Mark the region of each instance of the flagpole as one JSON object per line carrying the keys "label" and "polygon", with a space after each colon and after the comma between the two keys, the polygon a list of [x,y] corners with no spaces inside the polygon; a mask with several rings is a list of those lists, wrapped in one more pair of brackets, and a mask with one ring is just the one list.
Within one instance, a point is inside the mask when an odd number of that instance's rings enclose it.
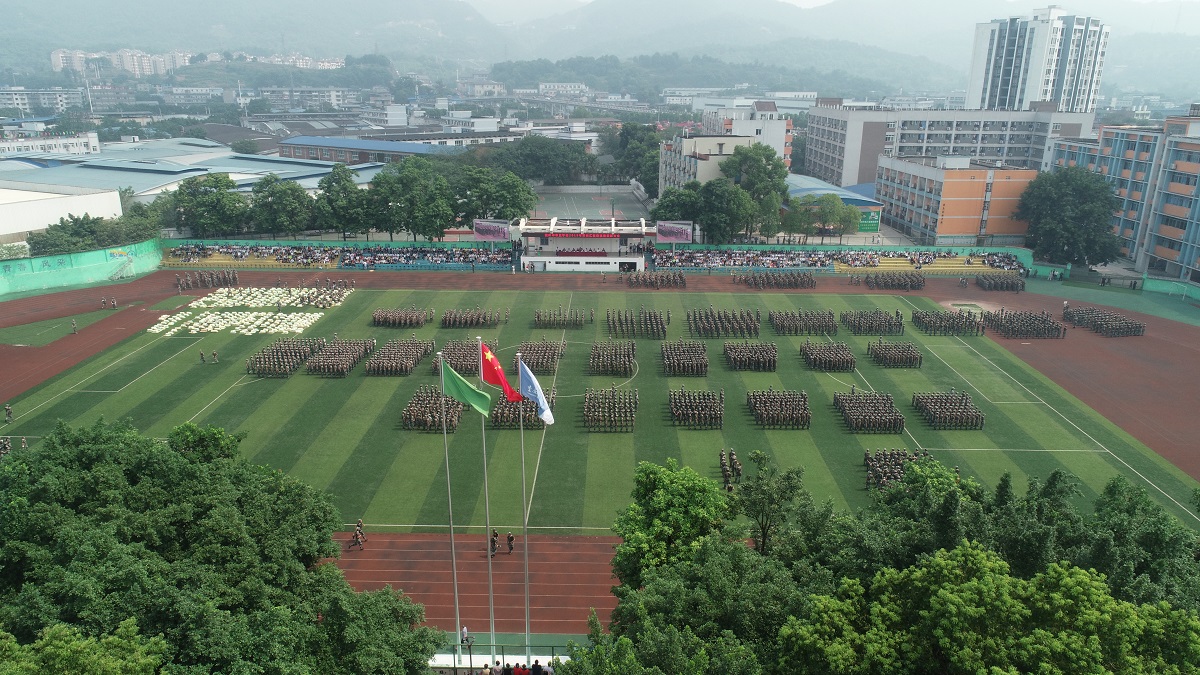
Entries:
{"label": "flagpole", "polygon": [[[489,543],[487,563],[488,575],[489,625],[491,648],[494,654],[496,641],[495,633],[494,591],[492,562],[493,558],[493,550],[491,544],[492,529],[490,521],[490,502],[488,480],[488,460],[486,448],[486,415],[481,415],[481,432],[483,459],[483,476],[485,504],[485,528]],[[484,384],[483,377],[482,336],[477,336],[478,347],[477,351],[478,367],[478,372],[481,388]],[[498,536],[494,548],[499,549]]]}
{"label": "flagpole", "polygon": [[[459,592],[457,574],[456,553],[452,509],[450,466],[448,444],[447,417],[444,386],[446,365],[441,351],[437,355],[439,367],[441,389],[439,397],[441,404],[447,489],[447,496],[450,544],[451,554],[455,618],[455,634],[457,638],[461,622]],[[461,642],[457,650],[461,662]]]}
{"label": "flagpole", "polygon": [[[522,532],[524,567],[524,587],[526,664],[531,658],[530,635],[530,590],[529,567],[530,545],[528,534],[528,510],[526,478],[524,432],[523,422],[524,412],[524,398],[519,404],[519,417],[522,487]],[[521,352],[516,352],[517,362],[518,392],[521,388],[522,366],[523,362]]]}

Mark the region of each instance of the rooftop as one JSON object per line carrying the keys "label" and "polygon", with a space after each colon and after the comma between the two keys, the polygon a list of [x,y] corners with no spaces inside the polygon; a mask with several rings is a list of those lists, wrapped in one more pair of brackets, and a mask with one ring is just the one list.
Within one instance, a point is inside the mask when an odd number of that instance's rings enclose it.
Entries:
{"label": "rooftop", "polygon": [[357,138],[297,136],[280,141],[280,146],[287,145],[325,147],[339,149],[395,153],[420,154],[452,154],[462,152],[466,148],[457,146],[444,146],[408,141],[380,141]]}
{"label": "rooftop", "polygon": [[814,177],[795,174],[789,174],[786,179],[789,196],[799,197],[812,196],[821,196],[825,194],[836,194],[844,203],[859,207],[882,206],[882,203],[863,195],[818,179]]}

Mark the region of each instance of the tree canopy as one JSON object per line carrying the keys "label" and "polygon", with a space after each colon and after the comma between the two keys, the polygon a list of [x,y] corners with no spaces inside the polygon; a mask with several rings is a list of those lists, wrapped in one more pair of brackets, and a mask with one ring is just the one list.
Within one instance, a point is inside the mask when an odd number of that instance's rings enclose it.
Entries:
{"label": "tree canopy", "polygon": [[1057,264],[1094,265],[1114,261],[1120,254],[1120,243],[1112,229],[1112,216],[1120,204],[1112,187],[1103,176],[1080,167],[1069,167],[1053,172],[1043,172],[1029,184],[1019,201],[1015,217],[1028,223],[1027,246],[1033,249],[1035,257]]}
{"label": "tree canopy", "polygon": [[225,237],[237,235],[241,232],[246,221],[248,205],[245,198],[234,191],[236,185],[228,175],[222,172],[184,179],[172,193],[174,224],[178,229],[188,229],[194,237]]}
{"label": "tree canopy", "polygon": [[[172,430],[165,442],[143,436],[126,423],[99,423],[74,430],[61,423],[40,445],[0,461],[0,629],[25,646],[49,639],[74,642],[103,658],[113,638],[129,646],[121,650],[147,664],[160,653],[171,672],[204,673],[254,672],[421,673],[444,635],[419,626],[424,610],[393,590],[355,594],[335,566],[323,562],[339,553],[331,534],[340,521],[328,495],[270,468],[251,465],[237,457],[238,438],[218,429],[185,424]],[[14,648],[0,633],[0,653]],[[146,672],[132,669],[95,672]]]}

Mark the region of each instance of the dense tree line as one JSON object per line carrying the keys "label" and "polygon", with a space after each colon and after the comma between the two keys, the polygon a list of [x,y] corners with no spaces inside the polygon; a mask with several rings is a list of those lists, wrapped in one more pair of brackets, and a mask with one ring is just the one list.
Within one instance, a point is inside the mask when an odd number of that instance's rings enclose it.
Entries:
{"label": "dense tree line", "polygon": [[1058,264],[1096,265],[1116,260],[1121,254],[1119,240],[1112,229],[1113,214],[1120,206],[1120,201],[1104,176],[1080,167],[1069,167],[1057,171],[1040,173],[1028,186],[1021,197],[1014,217],[1028,223],[1027,246],[1032,249],[1036,258]]}
{"label": "dense tree line", "polygon": [[45,231],[30,233],[26,239],[31,256],[56,255],[94,250],[102,248],[125,245],[157,238],[162,224],[164,203],[158,201],[148,205],[133,201],[132,190],[127,188],[119,190],[124,214],[117,218],[101,218],[88,215],[70,215],[49,226]]}
{"label": "dense tree line", "polygon": [[747,82],[765,87],[789,90],[811,90],[848,95],[888,89],[884,84],[839,73],[824,73],[808,68],[800,69],[774,65],[766,62],[734,63],[707,56],[684,57],[674,53],[666,54],[659,53],[622,59],[612,55],[593,57],[582,56],[552,61],[544,59],[495,63],[490,76],[510,87],[536,87],[539,82],[582,82],[595,90],[632,95],[644,102],[655,102],[666,86],[711,86],[725,82],[732,88],[735,84]]}
{"label": "dense tree line", "polygon": [[423,608],[392,589],[356,594],[335,565],[325,562],[339,553],[331,534],[341,521],[329,496],[269,467],[253,466],[238,457],[238,438],[218,429],[185,424],[172,430],[165,441],[143,436],[125,422],[72,429],[61,423],[39,446],[0,459],[0,673],[64,672],[129,673],[232,673],[237,672],[422,673],[445,634],[423,626]]}
{"label": "dense tree line", "polygon": [[750,455],[755,468],[730,496],[715,482],[675,463],[638,465],[632,503],[617,519],[613,528],[622,538],[613,560],[618,602],[608,635],[595,620],[588,645],[576,646],[562,673],[970,673],[1193,672],[1200,667],[1200,583],[1197,536],[1122,476],[1111,480],[1087,514],[1076,508],[1077,481],[1059,469],[1017,491],[1007,473],[991,491],[929,458],[912,463],[903,480],[875,492],[869,506],[853,513],[814,503],[798,469],[780,470],[765,453]]}
{"label": "dense tree line", "polygon": [[788,193],[786,165],[769,145],[755,144],[748,147],[737,147],[731,156],[720,163],[722,176],[702,184],[694,180],[678,188],[666,188],[649,214],[653,220],[690,220],[698,225],[707,243],[726,244],[740,236],[749,241],[758,236],[769,238],[782,234],[807,237],[812,235],[837,236],[856,232],[861,215],[857,208],[845,204],[835,195],[792,197]]}

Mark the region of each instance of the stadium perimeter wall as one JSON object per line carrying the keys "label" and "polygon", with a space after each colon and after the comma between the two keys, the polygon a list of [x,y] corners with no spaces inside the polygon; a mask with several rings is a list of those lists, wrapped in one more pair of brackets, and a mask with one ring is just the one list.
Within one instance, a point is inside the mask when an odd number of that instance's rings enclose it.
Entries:
{"label": "stadium perimeter wall", "polygon": [[162,259],[162,247],[158,239],[132,244],[85,252],[0,261],[0,298],[7,294],[75,286],[108,281],[114,278],[133,276],[152,271],[158,268]]}

